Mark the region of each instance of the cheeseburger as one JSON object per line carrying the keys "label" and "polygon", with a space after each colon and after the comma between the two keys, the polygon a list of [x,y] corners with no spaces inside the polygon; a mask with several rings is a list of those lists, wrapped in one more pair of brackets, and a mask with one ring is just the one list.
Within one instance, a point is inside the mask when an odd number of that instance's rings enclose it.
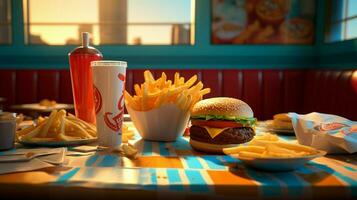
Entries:
{"label": "cheeseburger", "polygon": [[249,105],[239,99],[223,97],[217,97],[203,100],[194,105],[191,115],[190,139],[190,143],[193,148],[197,150],[213,153],[222,153],[223,148],[235,146],[238,144],[244,143],[252,140],[255,134],[252,127],[255,123],[257,119],[253,117],[253,112]]}

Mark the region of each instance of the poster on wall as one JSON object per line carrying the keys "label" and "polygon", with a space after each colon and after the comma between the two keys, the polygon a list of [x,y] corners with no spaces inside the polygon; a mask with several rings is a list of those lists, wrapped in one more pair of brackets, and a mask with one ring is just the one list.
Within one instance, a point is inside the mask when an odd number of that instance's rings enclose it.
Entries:
{"label": "poster on wall", "polygon": [[315,12],[315,0],[212,0],[212,12],[211,39],[213,44],[297,44],[302,45],[313,44],[314,40],[314,35],[315,26],[314,22]]}

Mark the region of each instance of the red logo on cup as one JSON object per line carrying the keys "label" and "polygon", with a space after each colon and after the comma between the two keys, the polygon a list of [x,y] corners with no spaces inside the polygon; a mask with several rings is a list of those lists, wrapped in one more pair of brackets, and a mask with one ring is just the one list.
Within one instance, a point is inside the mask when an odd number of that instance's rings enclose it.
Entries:
{"label": "red logo on cup", "polygon": [[95,111],[95,112],[97,115],[100,110],[102,106],[102,97],[99,91],[96,87],[97,86],[93,85],[94,95]]}
{"label": "red logo on cup", "polygon": [[114,114],[111,112],[105,112],[104,116],[104,120],[107,126],[114,131],[116,131],[116,132],[120,130],[122,125],[122,121],[124,113],[124,98],[125,80],[125,75],[120,73],[118,75],[119,80],[123,82],[123,86],[122,90],[123,92],[120,97],[117,105],[119,112],[118,114],[111,118],[109,117]]}

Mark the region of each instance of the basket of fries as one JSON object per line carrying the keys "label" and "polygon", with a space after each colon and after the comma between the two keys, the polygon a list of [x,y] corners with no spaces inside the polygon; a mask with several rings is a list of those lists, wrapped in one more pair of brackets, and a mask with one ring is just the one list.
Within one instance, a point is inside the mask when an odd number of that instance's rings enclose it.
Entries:
{"label": "basket of fries", "polygon": [[197,79],[197,75],[192,76],[189,80],[185,81],[184,77],[180,77],[179,73],[175,73],[173,81],[167,79],[167,75],[163,72],[160,78],[155,80],[151,72],[147,70],[144,73],[144,83],[134,85],[135,95],[131,95],[125,90],[125,103],[128,111],[134,124],[143,139],[157,141],[175,141],[178,137],[182,136],[190,118],[190,111],[196,102],[202,99],[202,96],[210,92],[210,88],[203,89],[203,85],[200,81],[196,83]]}

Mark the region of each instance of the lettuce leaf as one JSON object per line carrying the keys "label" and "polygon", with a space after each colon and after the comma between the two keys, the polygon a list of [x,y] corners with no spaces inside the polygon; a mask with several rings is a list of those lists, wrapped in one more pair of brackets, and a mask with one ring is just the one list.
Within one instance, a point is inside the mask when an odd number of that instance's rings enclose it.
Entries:
{"label": "lettuce leaf", "polygon": [[249,118],[239,117],[230,116],[218,115],[198,115],[194,116],[191,116],[191,119],[195,119],[210,120],[219,120],[234,121],[238,123],[240,123],[244,126],[252,126],[256,124],[257,119],[253,117]]}

